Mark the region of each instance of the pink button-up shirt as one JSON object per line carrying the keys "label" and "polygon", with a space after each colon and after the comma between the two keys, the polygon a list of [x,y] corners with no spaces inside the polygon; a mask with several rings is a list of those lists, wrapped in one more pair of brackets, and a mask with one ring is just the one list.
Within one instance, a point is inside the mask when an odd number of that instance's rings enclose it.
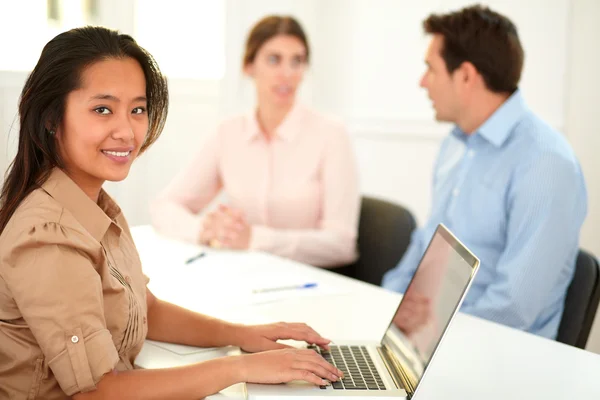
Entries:
{"label": "pink button-up shirt", "polygon": [[277,129],[273,138],[269,142],[262,133],[254,113],[232,118],[222,123],[204,145],[188,167],[181,171],[150,208],[155,229],[167,235],[197,243],[202,229],[202,217],[199,213],[223,190],[227,193],[230,205],[243,211],[252,227],[250,249],[268,252],[317,266],[334,266],[352,263],[356,258],[356,241],[360,200],[356,162],[349,137],[343,125],[301,105],[296,105]]}

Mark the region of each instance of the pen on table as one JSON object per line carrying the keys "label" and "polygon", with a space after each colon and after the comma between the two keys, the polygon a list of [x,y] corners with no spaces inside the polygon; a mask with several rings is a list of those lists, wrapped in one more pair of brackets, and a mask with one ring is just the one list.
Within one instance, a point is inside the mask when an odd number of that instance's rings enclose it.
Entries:
{"label": "pen on table", "polygon": [[204,252],[200,252],[200,253],[190,258],[185,261],[186,264],[189,264],[195,261],[200,258],[204,257],[205,255],[205,253]]}
{"label": "pen on table", "polygon": [[257,289],[253,290],[253,293],[263,293],[277,291],[279,291],[301,289],[313,288],[317,286],[317,283],[307,283],[305,284],[295,285],[276,287]]}

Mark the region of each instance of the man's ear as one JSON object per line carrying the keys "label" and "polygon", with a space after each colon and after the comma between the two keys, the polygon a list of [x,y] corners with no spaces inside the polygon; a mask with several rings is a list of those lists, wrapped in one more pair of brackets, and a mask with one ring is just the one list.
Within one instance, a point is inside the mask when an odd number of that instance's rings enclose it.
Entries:
{"label": "man's ear", "polygon": [[460,73],[460,78],[461,82],[469,86],[471,86],[481,78],[481,76],[479,72],[475,66],[471,62],[465,61],[461,65],[457,71]]}

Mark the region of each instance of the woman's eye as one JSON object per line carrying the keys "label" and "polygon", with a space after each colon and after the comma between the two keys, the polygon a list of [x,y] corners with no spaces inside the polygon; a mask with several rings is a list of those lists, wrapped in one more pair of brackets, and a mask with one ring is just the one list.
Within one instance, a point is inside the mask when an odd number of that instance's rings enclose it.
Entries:
{"label": "woman's eye", "polygon": [[146,112],[146,108],[142,107],[137,107],[132,110],[133,115],[134,114],[142,114]]}
{"label": "woman's eye", "polygon": [[93,110],[95,111],[95,112],[102,115],[107,115],[111,113],[111,111],[106,107],[99,107]]}
{"label": "woman's eye", "polygon": [[269,64],[276,65],[279,61],[279,56],[275,55],[269,55],[267,59],[267,61]]}
{"label": "woman's eye", "polygon": [[303,58],[301,57],[294,57],[292,60],[292,66],[295,67],[302,65],[304,62]]}

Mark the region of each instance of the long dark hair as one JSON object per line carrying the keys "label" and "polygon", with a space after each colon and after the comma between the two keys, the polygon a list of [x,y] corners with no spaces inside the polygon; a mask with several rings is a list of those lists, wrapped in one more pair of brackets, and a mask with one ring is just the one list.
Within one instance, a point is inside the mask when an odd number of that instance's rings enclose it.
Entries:
{"label": "long dark hair", "polygon": [[60,34],[47,43],[42,52],[37,64],[29,76],[21,93],[19,104],[20,125],[18,151],[8,170],[0,195],[0,235],[17,208],[29,193],[45,181],[54,167],[63,167],[57,148],[54,132],[61,123],[64,115],[66,96],[81,86],[81,73],[86,67],[96,62],[113,58],[120,59],[130,57],[139,63],[145,76],[147,104],[149,123],[148,132],[140,150],[140,154],[159,138],[165,123],[168,107],[168,91],[166,79],[161,73],[154,58],[130,36],[102,27],[84,27],[71,30]]}

